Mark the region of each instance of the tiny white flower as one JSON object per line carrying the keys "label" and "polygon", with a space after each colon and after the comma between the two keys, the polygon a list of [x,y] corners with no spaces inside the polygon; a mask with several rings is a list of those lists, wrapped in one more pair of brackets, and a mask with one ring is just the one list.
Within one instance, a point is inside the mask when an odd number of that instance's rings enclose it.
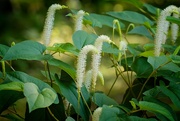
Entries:
{"label": "tiny white flower", "polygon": [[124,54],[127,49],[127,45],[128,45],[127,41],[123,40],[121,40],[120,43],[119,50],[121,50],[123,54]]}
{"label": "tiny white flower", "polygon": [[76,74],[77,84],[78,91],[82,90],[81,89],[84,78],[85,71],[86,65],[86,61],[88,52],[92,51],[92,52],[96,53],[97,51],[96,47],[92,45],[87,45],[83,47],[80,52],[78,57],[77,64],[77,70]]}
{"label": "tiny white flower", "polygon": [[57,10],[59,10],[63,8],[68,8],[66,6],[62,6],[58,4],[54,4],[50,6],[48,10],[47,15],[45,22],[43,33],[44,44],[47,46],[50,42],[51,34],[54,22],[54,17],[56,9]]}
{"label": "tiny white flower", "polygon": [[163,10],[162,11],[160,14],[160,15],[157,22],[157,28],[155,38],[155,53],[154,51],[155,56],[159,56],[160,54],[162,44],[165,44],[166,40],[169,27],[169,23],[170,24],[166,19],[166,17],[171,15],[173,12],[178,11],[178,8],[175,6],[171,5],[169,6]]}
{"label": "tiny white flower", "polygon": [[99,121],[100,116],[102,112],[102,107],[98,107],[93,113],[92,117],[92,121]]}
{"label": "tiny white flower", "polygon": [[76,17],[75,30],[75,31],[82,30],[83,21],[83,17],[85,14],[86,13],[82,10],[79,10],[77,13]]}
{"label": "tiny white flower", "polygon": [[[90,71],[87,71],[85,75],[84,84],[87,90],[90,91],[91,84],[92,80],[92,70],[88,70]],[[101,72],[99,70],[98,72],[98,77],[101,82],[102,85],[104,85],[104,78]]]}
{"label": "tiny white flower", "polygon": [[91,87],[92,85],[91,90],[94,91],[95,89],[97,77],[99,71],[99,67],[101,59],[101,55],[103,42],[107,42],[110,43],[112,42],[109,37],[105,35],[102,35],[98,37],[95,42],[94,46],[97,48],[98,52],[96,55],[95,52],[92,56],[92,82]]}
{"label": "tiny white flower", "polygon": [[[179,27],[176,23],[172,23],[171,26],[171,38],[173,43],[175,43],[176,40],[178,36]],[[173,13],[173,17],[178,18],[179,18],[179,14],[175,13]]]}

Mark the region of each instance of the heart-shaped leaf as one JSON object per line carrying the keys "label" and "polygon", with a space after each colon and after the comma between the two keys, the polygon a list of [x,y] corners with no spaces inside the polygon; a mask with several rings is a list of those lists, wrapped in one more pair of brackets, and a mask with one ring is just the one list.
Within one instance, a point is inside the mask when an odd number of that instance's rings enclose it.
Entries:
{"label": "heart-shaped leaf", "polygon": [[29,112],[30,112],[36,109],[40,108],[44,108],[49,106],[56,100],[57,94],[55,92],[48,88],[44,88],[41,92],[38,87],[38,86],[33,83],[28,83],[30,82],[24,84],[24,94],[27,100],[29,108]]}

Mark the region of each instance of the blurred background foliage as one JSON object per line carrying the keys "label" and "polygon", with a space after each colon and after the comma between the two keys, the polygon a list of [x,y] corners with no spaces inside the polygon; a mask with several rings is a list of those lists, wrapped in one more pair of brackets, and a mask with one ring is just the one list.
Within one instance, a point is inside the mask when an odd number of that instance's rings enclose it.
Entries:
{"label": "blurred background foliage", "polygon": [[[62,5],[67,5],[70,9],[83,10],[90,13],[97,13],[101,14],[110,11],[120,11],[127,10],[136,11],[140,12],[136,7],[128,2],[134,0],[0,0],[0,44],[4,44],[10,46],[12,42],[18,43],[18,42],[26,40],[32,40],[42,42],[41,37],[43,30],[44,23],[46,16],[47,9],[54,3],[58,3]],[[72,35],[74,31],[74,20],[70,17],[65,16],[72,11],[65,9],[56,12],[55,24],[53,30],[52,37],[52,41],[51,45],[58,42],[72,42]],[[37,72],[43,69],[42,64],[35,61],[28,61],[28,63],[22,60],[18,60],[13,63],[15,69],[20,70],[33,75],[39,76]],[[180,0],[138,0],[141,2],[145,2],[160,8],[164,8],[170,4],[180,6]],[[112,35],[112,31],[111,28],[106,27],[97,32],[100,34],[105,33],[108,35]],[[69,58],[65,58],[61,55],[66,62],[72,63]],[[135,40],[137,38],[131,37]],[[138,41],[140,41],[139,39],[138,37]]]}
{"label": "blurred background foliage", "polygon": [[[63,4],[69,6],[69,8],[74,9],[82,9],[88,12],[93,13],[101,13],[109,11],[113,11],[132,10],[137,10],[134,6],[128,3],[128,0],[0,0],[0,43],[10,45],[11,42],[17,42],[25,40],[40,40],[41,34],[43,30],[44,21],[46,17],[46,13],[49,6],[55,3]],[[163,8],[171,4],[173,4],[177,6],[180,6],[180,1],[178,0],[140,0],[140,1],[148,3],[158,7]],[[73,22],[70,18],[66,17],[63,17],[70,11],[65,10],[63,11],[58,11],[57,14],[60,14],[55,18],[58,20],[54,21],[58,24],[59,21],[63,22],[64,21],[67,25],[71,26],[72,22]],[[68,29],[66,25],[66,28]],[[72,26],[71,29],[73,29]]]}

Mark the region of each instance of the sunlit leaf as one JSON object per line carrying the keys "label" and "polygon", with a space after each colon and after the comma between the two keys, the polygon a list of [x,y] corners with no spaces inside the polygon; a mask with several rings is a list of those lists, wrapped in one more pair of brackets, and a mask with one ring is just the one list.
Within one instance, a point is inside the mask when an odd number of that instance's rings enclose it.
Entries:
{"label": "sunlit leaf", "polygon": [[19,91],[23,91],[23,86],[25,85],[21,82],[8,82],[10,83],[0,84],[0,90],[10,90]]}
{"label": "sunlit leaf", "polygon": [[54,103],[57,97],[57,94],[49,88],[45,88],[42,90],[39,89],[38,86],[33,83],[27,82],[29,83],[25,83],[24,86],[24,94],[27,100],[29,108],[29,112],[30,112],[39,108],[44,108],[49,106]]}
{"label": "sunlit leaf", "polygon": [[53,104],[51,105],[47,108],[41,108],[34,110],[31,112],[29,112],[29,109],[27,105],[25,116],[25,121],[55,121],[54,117],[57,117],[55,118],[59,120],[57,121],[64,121],[66,118],[65,111],[62,98],[59,94],[58,96],[59,102],[58,104]]}
{"label": "sunlit leaf", "polygon": [[45,60],[51,57],[52,56],[47,55],[43,55],[43,54],[46,49],[47,48],[43,45],[35,41],[33,41],[27,40],[29,41],[25,41],[15,44],[14,46],[10,47],[6,54],[4,56],[3,60],[14,60],[18,59],[33,60]]}

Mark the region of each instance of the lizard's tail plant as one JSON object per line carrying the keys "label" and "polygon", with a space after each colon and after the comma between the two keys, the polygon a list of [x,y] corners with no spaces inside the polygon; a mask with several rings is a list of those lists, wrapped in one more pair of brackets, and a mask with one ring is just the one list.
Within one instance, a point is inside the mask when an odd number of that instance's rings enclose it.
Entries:
{"label": "lizard's tail plant", "polygon": [[160,14],[160,15],[157,22],[157,28],[155,38],[155,47],[154,54],[155,56],[159,56],[160,55],[161,49],[162,44],[165,44],[168,32],[169,26],[170,23],[166,20],[166,17],[171,15],[173,13],[178,13],[178,8],[175,6],[171,5],[169,6],[163,10],[162,11]]}
{"label": "lizard's tail plant", "polygon": [[[90,71],[87,71],[85,75],[84,84],[87,90],[90,91],[91,84],[92,78],[92,70],[88,70]],[[98,77],[102,85],[104,85],[104,78],[101,72],[99,70],[98,73]]]}
{"label": "lizard's tail plant", "polygon": [[102,107],[98,107],[93,113],[92,117],[92,121],[99,121],[100,116],[102,112]]}
{"label": "lizard's tail plant", "polygon": [[75,31],[82,30],[83,22],[83,17],[86,13],[82,10],[79,10],[77,13],[76,18],[75,27]]}
{"label": "lizard's tail plant", "polygon": [[45,46],[49,46],[48,45],[50,42],[51,35],[54,22],[55,14],[56,10],[61,10],[59,9],[67,8],[67,6],[62,5],[62,6],[58,4],[54,4],[50,6],[48,10],[47,15],[45,22],[43,33],[43,39]]}
{"label": "lizard's tail plant", "polygon": [[[172,23],[171,26],[171,38],[173,45],[175,43],[178,36],[179,27],[176,23]],[[178,18],[180,17],[180,15],[177,13],[173,13],[173,17]],[[180,9],[179,7],[179,11],[180,13]]]}
{"label": "lizard's tail plant", "polygon": [[103,42],[107,42],[110,43],[112,42],[109,37],[105,35],[102,35],[98,37],[95,42],[94,46],[97,48],[98,52],[99,53],[93,53],[92,58],[92,78],[91,87],[91,91],[94,92],[95,90],[96,83],[97,77],[99,71],[99,67],[101,59],[101,55]]}
{"label": "lizard's tail plant", "polygon": [[80,52],[78,57],[77,64],[77,68],[76,77],[77,81],[76,83],[78,94],[79,95],[78,98],[80,97],[81,88],[83,83],[85,73],[86,67],[86,61],[88,52],[92,51],[93,53],[97,53],[98,51],[95,46],[91,45],[87,45],[83,47]]}

